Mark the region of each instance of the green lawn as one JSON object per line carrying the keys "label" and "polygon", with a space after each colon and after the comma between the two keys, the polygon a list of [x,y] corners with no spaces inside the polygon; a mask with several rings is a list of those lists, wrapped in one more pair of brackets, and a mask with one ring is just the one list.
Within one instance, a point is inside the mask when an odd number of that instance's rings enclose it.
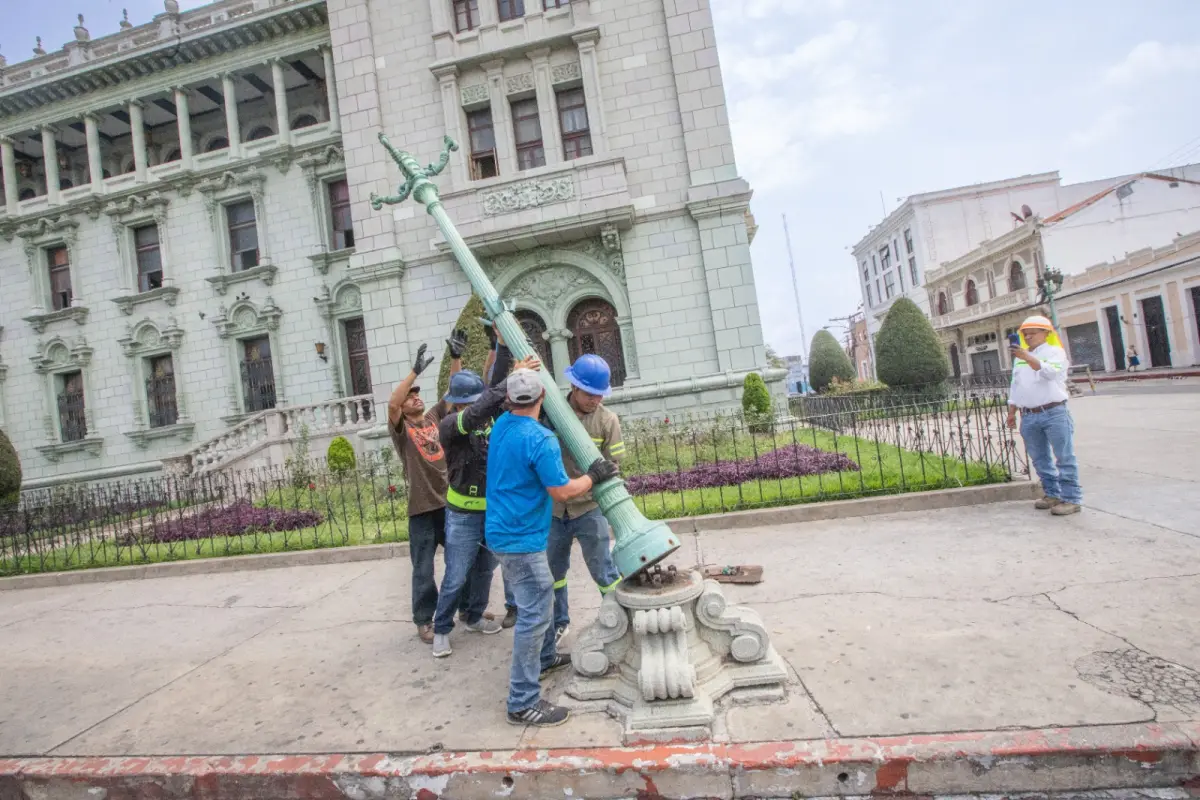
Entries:
{"label": "green lawn", "polygon": [[[699,464],[749,459],[787,445],[802,444],[826,451],[844,453],[862,469],[791,478],[754,480],[739,485],[650,494],[634,498],[647,517],[660,519],[744,509],[1001,482],[1011,478],[1003,465],[921,452],[814,428],[777,427],[773,432],[750,435],[742,428],[731,427],[690,431],[643,430],[626,433],[627,452],[621,471],[628,476],[689,469]],[[407,541],[406,497],[398,477],[336,476],[324,474],[305,486],[262,486],[225,497],[226,503],[241,498],[257,506],[318,512],[324,520],[318,526],[286,532],[264,532],[164,543],[139,541],[135,532],[138,518],[183,520],[205,507],[143,511],[123,517],[116,525],[103,529],[93,524],[0,541],[0,575],[20,574],[390,542]]]}

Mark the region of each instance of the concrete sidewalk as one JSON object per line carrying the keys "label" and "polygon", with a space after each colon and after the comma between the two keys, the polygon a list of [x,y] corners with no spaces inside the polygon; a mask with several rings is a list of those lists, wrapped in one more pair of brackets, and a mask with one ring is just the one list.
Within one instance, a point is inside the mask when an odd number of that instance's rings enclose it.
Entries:
{"label": "concrete sidewalk", "polygon": [[[793,674],[785,704],[732,707],[717,740],[728,744],[862,737],[949,736],[957,732],[1133,725],[1196,727],[1200,712],[1200,516],[1197,505],[1200,393],[1096,397],[1073,400],[1088,508],[1082,515],[1054,519],[1021,502],[688,535],[675,563],[762,563],[768,568],[761,586],[727,586],[727,597],[758,609]],[[296,753],[404,753],[612,747],[620,742],[620,726],[596,708],[581,707],[566,726],[542,731],[508,726],[503,715],[511,637],[453,634],[454,656],[435,662],[408,620],[409,584],[406,560],[370,562],[0,592],[0,753],[26,756]],[[588,624],[598,601],[577,558],[571,580],[574,627]],[[551,696],[561,696],[566,675],[547,684]],[[499,610],[499,579],[492,604]]]}

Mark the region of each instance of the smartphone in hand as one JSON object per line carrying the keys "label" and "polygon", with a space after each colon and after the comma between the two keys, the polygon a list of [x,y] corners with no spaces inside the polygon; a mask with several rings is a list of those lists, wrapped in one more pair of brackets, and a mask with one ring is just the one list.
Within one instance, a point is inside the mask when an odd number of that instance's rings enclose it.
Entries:
{"label": "smartphone in hand", "polygon": [[1008,335],[1008,343],[1010,348],[1020,348],[1021,346],[1020,335],[1017,333],[1013,333]]}

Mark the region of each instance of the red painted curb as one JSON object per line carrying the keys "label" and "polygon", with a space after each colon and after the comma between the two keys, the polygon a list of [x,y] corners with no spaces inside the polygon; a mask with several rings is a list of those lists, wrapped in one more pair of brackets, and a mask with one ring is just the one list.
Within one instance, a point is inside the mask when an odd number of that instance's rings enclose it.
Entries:
{"label": "red painted curb", "polygon": [[673,744],[638,747],[508,751],[400,756],[377,754],[19,758],[0,759],[0,797],[76,800],[89,796],[102,800],[209,800],[260,798],[264,800],[380,800],[402,798],[467,800],[486,797],[569,797],[603,800],[699,797],[758,798],[828,795],[921,795],[1195,786],[1200,779],[1200,722],[737,744]]}

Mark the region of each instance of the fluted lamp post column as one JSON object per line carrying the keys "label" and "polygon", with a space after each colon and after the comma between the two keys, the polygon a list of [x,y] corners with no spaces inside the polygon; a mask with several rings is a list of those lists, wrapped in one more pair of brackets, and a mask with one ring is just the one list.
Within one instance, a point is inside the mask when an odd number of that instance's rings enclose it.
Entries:
{"label": "fluted lamp post column", "polygon": [[[378,211],[386,204],[400,204],[412,196],[434,219],[480,300],[518,360],[537,354],[515,317],[504,304],[495,288],[446,213],[432,178],[441,173],[459,146],[448,136],[444,137],[444,146],[439,162],[422,167],[410,153],[395,148],[383,132],[378,139],[406,178],[394,195],[385,197],[371,196],[371,206]],[[613,528],[616,540],[612,554],[617,568],[625,578],[631,577],[667,557],[679,547],[679,540],[664,522],[648,520],[635,505],[622,480],[618,476],[593,488],[593,496]],[[546,394],[544,408],[577,464],[589,465],[602,456],[559,390],[552,374],[543,366],[540,375]]]}

